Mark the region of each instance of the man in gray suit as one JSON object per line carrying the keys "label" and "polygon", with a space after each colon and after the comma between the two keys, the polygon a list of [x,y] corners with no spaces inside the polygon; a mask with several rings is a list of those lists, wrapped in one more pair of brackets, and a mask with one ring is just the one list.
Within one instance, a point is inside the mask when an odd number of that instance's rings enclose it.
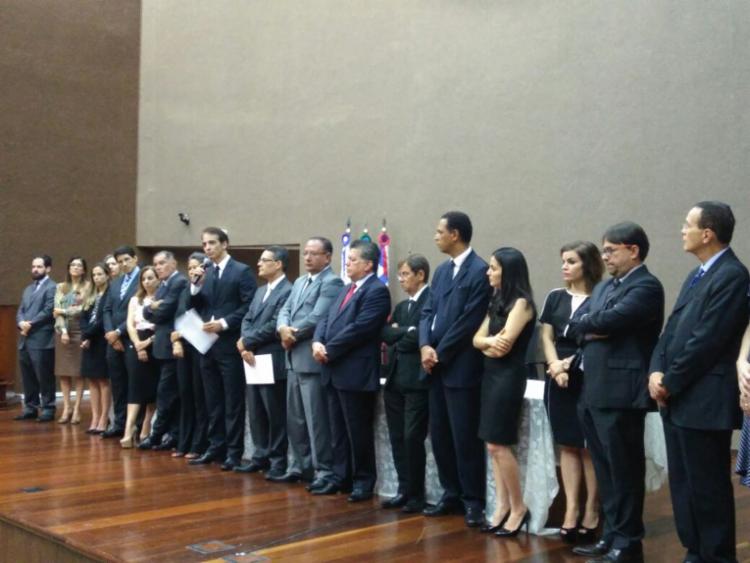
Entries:
{"label": "man in gray suit", "polygon": [[270,384],[246,385],[246,403],[254,449],[250,462],[234,468],[235,472],[250,473],[268,469],[266,479],[272,481],[285,475],[287,466],[286,403],[286,382],[285,355],[276,331],[276,325],[279,312],[289,296],[292,286],[285,276],[289,260],[288,251],[282,246],[269,246],[262,254],[258,262],[258,275],[267,282],[265,286],[259,287],[242,321],[241,336],[237,342],[237,348],[244,362],[251,366],[255,365],[257,355],[272,355],[274,382]]}
{"label": "man in gray suit", "polygon": [[54,345],[54,324],[53,313],[56,284],[49,276],[52,264],[51,258],[45,254],[32,259],[31,274],[33,282],[24,290],[16,318],[17,324],[20,334],[18,345],[24,392],[24,408],[22,414],[16,416],[14,420],[32,420],[38,417],[38,422],[48,422],[54,420],[55,410]]}
{"label": "man in gray suit", "polygon": [[283,346],[286,351],[287,385],[287,431],[290,446],[294,455],[292,465],[284,476],[276,481],[296,482],[304,476],[311,477],[314,471],[314,481],[307,487],[310,492],[325,491],[333,475],[333,457],[326,394],[320,375],[321,365],[312,358],[311,340],[318,322],[326,315],[343,285],[342,281],[330,268],[333,251],[332,241],[322,237],[313,237],[307,241],[303,252],[306,274],[296,279],[289,298],[278,315],[277,328]]}

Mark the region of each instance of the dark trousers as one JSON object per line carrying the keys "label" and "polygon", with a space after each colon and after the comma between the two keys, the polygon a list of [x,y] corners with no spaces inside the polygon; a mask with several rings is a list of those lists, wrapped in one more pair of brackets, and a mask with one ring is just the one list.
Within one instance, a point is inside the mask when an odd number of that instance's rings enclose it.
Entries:
{"label": "dark trousers", "polygon": [[325,391],[330,429],[330,433],[332,457],[332,474],[329,479],[341,487],[348,488],[352,483],[352,474],[351,455],[343,409],[338,392],[329,381],[325,385]]}
{"label": "dark trousers", "polygon": [[445,491],[443,497],[444,501],[453,502],[461,500],[466,507],[483,509],[485,501],[486,470],[484,444],[478,437],[480,402],[480,387],[468,388],[449,388],[444,386],[440,376],[432,376],[429,394],[429,425],[432,444],[440,481]]}
{"label": "dark trousers", "polygon": [[664,429],[668,456],[669,482],[676,528],[681,542],[693,556],[707,563],[736,561],[735,516],[734,497],[731,479],[731,430],[698,430],[679,427],[663,418]]}
{"label": "dark trousers", "polygon": [[209,446],[207,452],[217,457],[225,456],[238,462],[242,457],[244,446],[245,402],[244,398],[245,382],[242,360],[236,350],[226,350],[219,348],[217,343],[202,357],[201,366],[209,420],[208,431]]}
{"label": "dark trousers", "polygon": [[[125,352],[118,352],[108,345],[106,355],[109,376],[111,381],[112,401],[114,413],[113,425],[113,429],[121,431],[124,430],[126,421],[128,398],[128,372]],[[123,343],[127,350],[128,341],[123,340]]]}
{"label": "dark trousers", "polygon": [[353,489],[372,493],[377,478],[374,439],[374,417],[377,392],[373,391],[359,391],[337,390],[338,401],[342,411],[345,428],[334,428],[334,435],[343,433],[348,443],[348,449],[350,453],[350,463],[352,470],[352,485]]}
{"label": "dark trousers", "polygon": [[287,449],[288,445],[286,427],[286,379],[277,379],[273,384],[263,385],[246,385],[247,406],[249,418],[249,425],[254,447],[252,459],[261,465],[270,465],[271,469],[285,472],[287,465]]}
{"label": "dark trousers", "polygon": [[159,378],[156,399],[156,418],[152,427],[151,436],[153,442],[158,445],[165,434],[170,434],[173,439],[177,439],[179,432],[179,414],[180,406],[177,373],[177,363],[175,359],[169,360],[155,360],[159,367]]}
{"label": "dark trousers", "polygon": [[43,414],[54,414],[55,408],[54,349],[30,349],[25,345],[19,352],[19,362],[21,370],[24,395],[24,411],[35,411],[40,408]]}
{"label": "dark trousers", "polygon": [[602,539],[615,549],[623,549],[639,546],[644,535],[643,513],[645,482],[644,428],[646,411],[637,409],[605,409],[586,406],[579,402],[579,414],[596,475],[604,518]]}
{"label": "dark trousers", "polygon": [[184,357],[177,360],[177,379],[180,399],[178,443],[177,450],[184,453],[204,453],[208,446],[207,434],[208,420],[203,384],[200,367],[201,356],[188,342],[183,342]]}
{"label": "dark trousers", "polygon": [[389,383],[383,393],[385,410],[392,452],[399,483],[398,492],[414,499],[424,499],[424,489],[426,456],[424,443],[428,429],[429,398],[428,391],[402,389],[395,383]]}

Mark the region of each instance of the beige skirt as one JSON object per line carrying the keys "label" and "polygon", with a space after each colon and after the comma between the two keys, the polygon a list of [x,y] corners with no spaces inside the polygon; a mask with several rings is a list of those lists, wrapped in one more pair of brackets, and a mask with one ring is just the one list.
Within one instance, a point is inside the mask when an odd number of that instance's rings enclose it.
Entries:
{"label": "beige skirt", "polygon": [[65,376],[76,377],[80,377],[81,373],[81,363],[82,351],[80,347],[81,343],[81,336],[79,319],[76,317],[68,319],[68,333],[70,340],[67,345],[62,343],[60,334],[55,333],[55,367],[54,372],[56,377]]}

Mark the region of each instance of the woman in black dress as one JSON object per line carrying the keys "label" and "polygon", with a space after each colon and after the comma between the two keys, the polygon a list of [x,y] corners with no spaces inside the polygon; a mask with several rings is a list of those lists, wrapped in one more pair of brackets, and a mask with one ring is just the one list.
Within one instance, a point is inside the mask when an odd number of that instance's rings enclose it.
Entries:
{"label": "woman in black dress", "polygon": [[481,529],[486,532],[493,532],[499,536],[515,536],[525,523],[527,531],[530,515],[522,495],[517,461],[510,447],[518,442],[518,431],[527,379],[526,352],[533,333],[536,315],[526,262],[522,252],[506,246],[495,251],[490,259],[487,275],[494,290],[487,316],[472,342],[485,356],[482,381],[479,437],[486,442],[491,461],[496,490],[496,508],[491,518]]}
{"label": "woman in black dress", "polygon": [[[599,519],[599,505],[596,480],[591,459],[585,447],[583,434],[577,414],[577,404],[583,381],[583,374],[569,365],[577,350],[576,342],[565,337],[564,330],[571,318],[585,313],[588,309],[588,299],[594,286],[601,280],[604,268],[600,253],[595,243],[578,241],[563,246],[560,251],[562,262],[562,276],[567,287],[553,290],[548,294],[540,316],[542,341],[549,374],[545,390],[545,402],[555,442],[560,448],[560,468],[566,500],[565,516],[560,532],[562,539],[570,543],[574,543],[579,535],[583,540],[596,529]],[[582,517],[579,504],[581,485],[585,478],[587,497]]]}
{"label": "woman in black dress", "polygon": [[93,290],[84,305],[81,317],[81,335],[82,341],[80,346],[82,350],[81,375],[88,380],[92,413],[91,424],[86,432],[90,434],[100,434],[107,428],[111,401],[111,393],[106,360],[106,348],[107,344],[104,338],[103,319],[103,308],[104,300],[109,284],[109,271],[105,263],[98,263],[91,269],[91,279]]}

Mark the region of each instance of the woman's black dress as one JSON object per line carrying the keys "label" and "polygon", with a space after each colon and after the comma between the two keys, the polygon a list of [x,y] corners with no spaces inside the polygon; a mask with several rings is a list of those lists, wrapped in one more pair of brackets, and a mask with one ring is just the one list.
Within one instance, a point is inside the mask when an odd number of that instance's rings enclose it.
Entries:
{"label": "woman's black dress", "polygon": [[[515,445],[518,441],[518,432],[528,373],[526,362],[527,348],[534,332],[535,319],[531,319],[525,326],[508,355],[500,358],[484,357],[484,368],[482,380],[479,437],[486,442],[502,445]],[[489,336],[497,334],[504,328],[508,316],[500,316],[490,312]]]}
{"label": "woman's black dress", "polygon": [[99,294],[91,308],[83,310],[80,318],[81,336],[82,341],[89,340],[89,347],[82,350],[81,367],[81,375],[86,378],[99,379],[108,379],[108,372],[106,358],[106,351],[107,343],[104,337],[103,319],[102,310],[104,299],[103,295]]}
{"label": "woman's black dress", "polygon": [[[579,448],[585,447],[583,434],[577,414],[577,405],[583,382],[583,374],[579,371],[570,370],[568,387],[562,388],[548,376],[546,377],[545,402],[555,443],[563,446]],[[553,329],[558,358],[563,359],[575,354],[578,348],[574,340],[564,337],[563,332],[571,317],[573,296],[564,288],[554,290],[549,293],[540,316],[540,322],[551,325]],[[580,314],[588,310],[589,302],[587,298],[579,307],[576,313]]]}

